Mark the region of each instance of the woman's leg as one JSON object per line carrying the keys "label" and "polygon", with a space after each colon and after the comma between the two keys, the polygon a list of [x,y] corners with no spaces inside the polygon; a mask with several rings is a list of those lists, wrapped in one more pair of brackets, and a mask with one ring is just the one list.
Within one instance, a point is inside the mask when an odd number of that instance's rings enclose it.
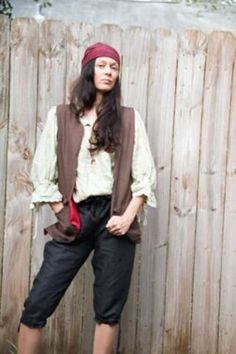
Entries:
{"label": "woman's leg", "polygon": [[45,246],[43,263],[33,283],[33,286],[28,297],[25,301],[24,308],[20,322],[18,341],[18,354],[38,354],[40,346],[40,341],[42,332],[42,328],[46,325],[47,318],[53,313],[77,272],[87,258],[93,248],[93,244],[89,242],[69,244],[64,244],[53,241],[49,241]]}
{"label": "woman's leg", "polygon": [[119,326],[118,324],[112,326],[107,324],[96,324],[94,337],[93,350],[93,354],[109,354],[113,353],[117,345],[117,340],[118,336]]}
{"label": "woman's leg", "polygon": [[128,296],[133,265],[135,253],[135,244],[130,241],[126,236],[119,237],[112,235],[105,229],[97,236],[95,244],[95,249],[92,261],[95,276],[94,289],[94,302],[96,326],[94,338],[93,354],[112,354],[116,346],[118,332],[121,313]]}
{"label": "woman's leg", "polygon": [[34,328],[32,329],[25,325],[21,323],[20,325],[18,337],[18,354],[38,354],[40,350],[40,346],[42,333],[42,328]]}

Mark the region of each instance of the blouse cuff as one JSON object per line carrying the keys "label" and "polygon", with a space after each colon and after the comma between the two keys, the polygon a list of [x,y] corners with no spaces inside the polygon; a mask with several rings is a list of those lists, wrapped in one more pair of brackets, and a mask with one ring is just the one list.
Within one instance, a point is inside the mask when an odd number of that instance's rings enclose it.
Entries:
{"label": "blouse cuff", "polygon": [[146,197],[147,197],[146,202],[140,209],[137,215],[138,221],[139,222],[141,226],[143,226],[147,225],[147,205],[155,208],[157,205],[156,198],[154,193],[155,192],[151,190],[151,187],[147,187],[145,188],[137,190],[139,191],[134,191],[134,187],[133,189],[132,196],[135,197],[143,195]]}
{"label": "blouse cuff", "polygon": [[145,188],[139,189],[135,191],[134,189],[130,189],[132,190],[132,196],[135,197],[141,196],[143,195],[147,198],[146,203],[148,206],[156,208],[157,206],[156,198],[154,192],[154,191],[150,190],[152,189],[147,187]]}
{"label": "blouse cuff", "polygon": [[32,209],[34,208],[36,204],[40,204],[52,202],[59,202],[63,200],[63,195],[59,192],[58,187],[56,184],[52,184],[48,183],[49,184],[40,184],[36,186],[32,194],[31,202],[30,207]]}

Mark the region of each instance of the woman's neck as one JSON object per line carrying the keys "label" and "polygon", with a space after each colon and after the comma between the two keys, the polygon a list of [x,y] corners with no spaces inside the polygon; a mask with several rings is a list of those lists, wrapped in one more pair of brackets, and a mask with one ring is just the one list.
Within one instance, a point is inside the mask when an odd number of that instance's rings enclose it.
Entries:
{"label": "woman's neck", "polygon": [[96,100],[95,105],[97,106],[101,103],[103,98],[103,94],[101,92],[97,91],[96,96]]}
{"label": "woman's neck", "polygon": [[95,104],[91,109],[85,110],[85,115],[88,116],[92,116],[96,117],[97,116]]}

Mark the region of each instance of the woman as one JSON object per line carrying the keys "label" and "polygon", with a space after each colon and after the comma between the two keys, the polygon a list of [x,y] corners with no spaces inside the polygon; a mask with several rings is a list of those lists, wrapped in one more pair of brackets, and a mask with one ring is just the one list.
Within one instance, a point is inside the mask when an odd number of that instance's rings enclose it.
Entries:
{"label": "woman", "polygon": [[92,265],[95,277],[94,288],[94,306],[96,323],[93,346],[93,354],[109,354],[113,352],[117,337],[118,327],[122,310],[127,299],[135,252],[135,245],[141,239],[136,215],[145,203],[155,207],[156,201],[153,193],[155,186],[155,169],[142,119],[134,109],[121,106],[119,77],[120,69],[120,57],[115,49],[105,43],[96,43],[86,49],[82,62],[82,71],[72,90],[69,104],[51,108],[34,157],[32,169],[32,180],[35,188],[32,197],[32,208],[36,204],[49,203],[58,221],[44,230],[53,237],[45,246],[43,262],[29,295],[25,302],[19,328],[18,354],[35,354],[39,352],[41,333],[47,319],[54,311],[74,277],[89,255],[93,251]]}

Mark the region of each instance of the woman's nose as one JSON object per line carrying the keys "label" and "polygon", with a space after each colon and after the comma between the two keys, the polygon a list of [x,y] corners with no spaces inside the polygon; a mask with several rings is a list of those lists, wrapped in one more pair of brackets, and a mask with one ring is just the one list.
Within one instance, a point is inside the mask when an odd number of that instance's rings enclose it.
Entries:
{"label": "woman's nose", "polygon": [[107,65],[105,68],[105,73],[107,74],[111,74],[111,70],[110,66]]}

